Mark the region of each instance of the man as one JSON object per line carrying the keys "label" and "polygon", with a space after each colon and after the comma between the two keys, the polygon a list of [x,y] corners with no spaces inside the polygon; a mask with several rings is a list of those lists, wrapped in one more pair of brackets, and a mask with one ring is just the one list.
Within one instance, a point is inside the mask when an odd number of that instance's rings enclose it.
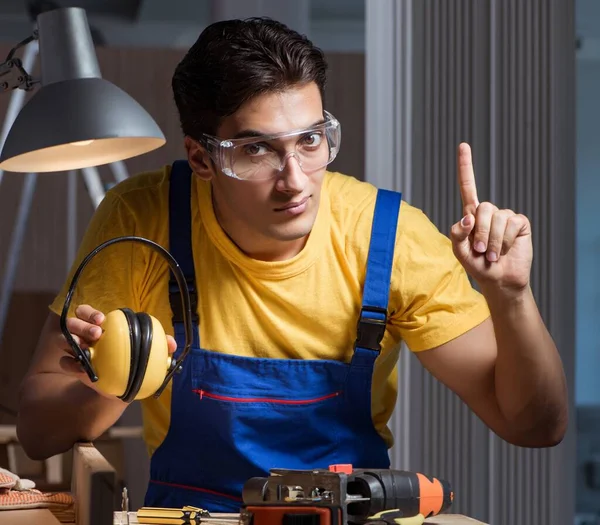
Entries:
{"label": "man", "polygon": [[[549,447],[561,442],[568,419],[565,380],[559,355],[541,319],[529,286],[532,255],[531,228],[526,217],[478,200],[469,145],[461,144],[458,153],[458,176],[465,214],[452,228],[451,240],[440,234],[422,212],[379,191],[367,183],[325,169],[340,149],[340,125],[323,104],[326,65],[322,53],[304,38],[275,21],[256,19],[216,23],[205,30],[177,67],[172,82],[187,151],[187,161],[126,180],[108,192],[88,227],[75,264],[105,240],[124,235],[139,235],[169,248],[196,285],[198,322],[195,346],[162,397],[143,400],[144,434],[151,456],[151,479],[145,504],[156,506],[195,505],[213,510],[238,510],[242,482],[273,467],[310,468],[343,462],[365,467],[387,467],[392,437],[386,425],[396,402],[398,345],[403,339],[428,370],[451,389],[498,435],[510,443],[530,447]],[[67,284],[52,305],[36,355],[20,392],[18,435],[29,456],[43,458],[69,449],[77,440],[94,440],[117,420],[127,404],[99,391],[73,363],[58,323]],[[167,265],[156,253],[138,245],[120,243],[99,254],[80,277],[68,330],[87,346],[98,340],[105,313],[124,306],[154,315],[174,335]],[[170,339],[170,350],[181,349],[185,341]],[[480,285],[481,295],[470,286],[467,273]],[[385,333],[366,333],[374,326],[385,327]]]}

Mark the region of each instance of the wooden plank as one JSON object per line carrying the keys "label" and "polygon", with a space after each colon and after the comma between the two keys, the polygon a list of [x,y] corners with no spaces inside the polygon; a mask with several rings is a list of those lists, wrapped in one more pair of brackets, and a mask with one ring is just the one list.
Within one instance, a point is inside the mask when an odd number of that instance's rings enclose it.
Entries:
{"label": "wooden plank", "polygon": [[47,509],[26,509],[22,510],[9,510],[0,511],[0,522],[4,525],[61,525],[57,518]]}
{"label": "wooden plank", "polygon": [[114,519],[113,514],[116,506],[118,489],[116,471],[112,466],[91,443],[77,443],[73,451],[72,492],[75,499],[75,512],[77,525],[110,525]]}

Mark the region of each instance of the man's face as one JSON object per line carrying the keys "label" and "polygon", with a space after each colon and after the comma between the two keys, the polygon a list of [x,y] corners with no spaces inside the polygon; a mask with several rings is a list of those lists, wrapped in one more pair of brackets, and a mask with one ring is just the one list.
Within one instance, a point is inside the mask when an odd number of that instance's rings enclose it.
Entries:
{"label": "man's face", "polygon": [[[266,258],[280,258],[274,253],[279,245],[283,251],[290,250],[291,246],[300,244],[300,249],[313,226],[319,206],[321,188],[326,167],[314,172],[304,173],[295,157],[289,157],[282,172],[273,171],[273,177],[262,180],[239,180],[214,171],[209,161],[210,171],[200,171],[191,159],[198,158],[188,146],[192,167],[202,177],[204,173],[212,179],[213,201],[218,220],[226,232],[242,250],[252,256],[260,257],[263,252]],[[320,91],[315,83],[299,87],[292,87],[282,92],[261,95],[244,104],[236,113],[224,119],[216,134],[220,139],[230,139],[251,130],[267,135],[309,128],[324,118]],[[293,152],[299,136],[279,140],[274,146],[283,157],[288,153]]]}

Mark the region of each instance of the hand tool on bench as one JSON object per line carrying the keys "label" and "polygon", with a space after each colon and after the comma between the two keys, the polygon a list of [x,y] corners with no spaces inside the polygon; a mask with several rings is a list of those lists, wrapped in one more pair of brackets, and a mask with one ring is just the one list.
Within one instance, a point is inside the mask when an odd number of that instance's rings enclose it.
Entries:
{"label": "hand tool on bench", "polygon": [[191,506],[185,506],[181,508],[141,507],[136,513],[137,523],[142,524],[179,525],[196,525],[202,523],[208,525],[236,522],[239,521],[239,514],[230,514],[218,516],[211,515],[207,510]]}

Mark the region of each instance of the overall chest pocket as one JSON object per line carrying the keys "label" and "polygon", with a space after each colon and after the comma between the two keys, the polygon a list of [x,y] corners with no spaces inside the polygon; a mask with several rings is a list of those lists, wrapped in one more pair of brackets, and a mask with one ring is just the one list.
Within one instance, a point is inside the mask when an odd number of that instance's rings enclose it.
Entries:
{"label": "overall chest pocket", "polygon": [[347,411],[342,409],[343,399],[343,371],[337,362],[312,362],[289,360],[269,360],[213,355],[216,360],[207,365],[206,356],[192,354],[192,367],[193,417],[202,419],[204,430],[204,442],[218,446],[233,461],[244,461],[265,471],[283,465],[287,468],[325,468],[336,460],[340,436],[347,424],[345,419]]}

